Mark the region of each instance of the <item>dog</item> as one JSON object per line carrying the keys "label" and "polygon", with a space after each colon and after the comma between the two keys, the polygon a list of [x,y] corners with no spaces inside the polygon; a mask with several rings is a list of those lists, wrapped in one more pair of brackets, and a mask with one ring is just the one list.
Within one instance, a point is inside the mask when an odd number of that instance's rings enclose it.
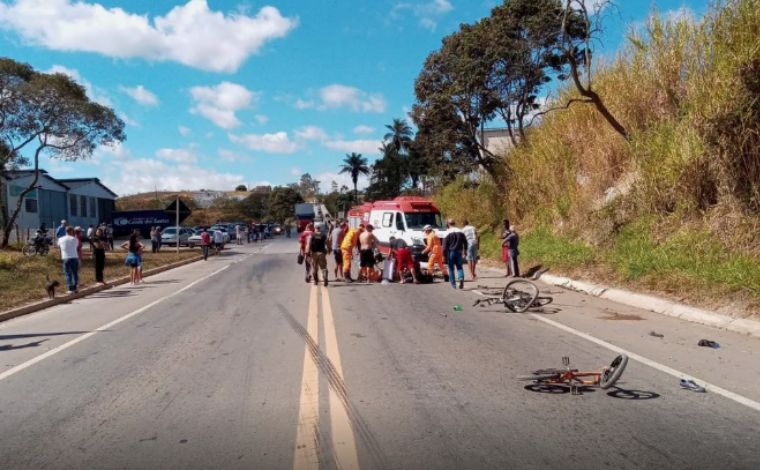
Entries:
{"label": "dog", "polygon": [[45,288],[49,299],[54,299],[55,297],[55,289],[60,286],[60,285],[59,281],[55,280],[51,280],[46,274],[46,286]]}

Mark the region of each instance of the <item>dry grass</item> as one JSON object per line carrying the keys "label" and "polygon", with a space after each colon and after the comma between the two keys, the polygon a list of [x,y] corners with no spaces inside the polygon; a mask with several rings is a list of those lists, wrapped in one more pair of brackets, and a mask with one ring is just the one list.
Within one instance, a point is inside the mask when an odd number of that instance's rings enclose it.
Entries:
{"label": "dry grass", "polygon": [[[65,291],[65,280],[59,255],[56,249],[46,256],[25,257],[19,251],[7,250],[0,252],[0,310],[1,311],[46,298],[45,284],[47,274],[52,279],[56,279],[61,283],[61,287],[57,290],[57,295]],[[166,249],[156,254],[148,252],[144,254],[144,271],[198,256],[199,250],[181,250],[178,255],[175,251]],[[129,275],[129,268],[124,265],[125,252],[117,250],[113,252],[107,252],[105,272],[106,281]],[[80,289],[95,284],[94,262],[86,251],[85,256],[80,272]]]}

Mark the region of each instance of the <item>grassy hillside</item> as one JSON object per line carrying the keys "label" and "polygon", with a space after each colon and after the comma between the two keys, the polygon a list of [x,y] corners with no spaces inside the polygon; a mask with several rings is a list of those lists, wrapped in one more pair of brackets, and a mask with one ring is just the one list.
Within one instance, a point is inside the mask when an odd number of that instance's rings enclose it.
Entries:
{"label": "grassy hillside", "polygon": [[[507,214],[523,234],[522,250],[524,263],[542,263],[560,272],[653,291],[741,316],[741,311],[760,313],[760,62],[760,0],[734,0],[712,9],[703,20],[654,16],[643,30],[631,33],[628,43],[613,63],[599,67],[593,85],[632,136],[628,143],[612,130],[592,107],[580,104],[548,114],[538,126],[531,130],[526,143],[505,156],[508,194],[497,195],[488,181],[475,186],[460,180],[441,190],[436,198],[449,215],[466,216],[483,228],[494,227],[502,216]],[[493,235],[486,236],[485,253],[496,254],[499,244]],[[572,98],[575,92],[567,88],[560,99]]]}

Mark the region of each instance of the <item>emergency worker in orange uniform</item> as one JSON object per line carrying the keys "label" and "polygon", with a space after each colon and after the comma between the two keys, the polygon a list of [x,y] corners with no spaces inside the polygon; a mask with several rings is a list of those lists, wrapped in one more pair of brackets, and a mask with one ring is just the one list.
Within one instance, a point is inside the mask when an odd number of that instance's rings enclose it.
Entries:
{"label": "emergency worker in orange uniform", "polygon": [[352,228],[346,233],[340,246],[343,257],[343,261],[342,266],[344,278],[347,282],[353,282],[351,275],[351,265],[354,247],[356,247],[360,233],[363,232],[364,227],[362,223],[358,228]]}
{"label": "emergency worker in orange uniform", "polygon": [[448,272],[443,259],[443,252],[440,240],[430,225],[426,225],[423,230],[426,234],[426,247],[422,254],[429,254],[428,263],[428,270],[431,275],[436,264],[437,264],[445,279],[448,278]]}

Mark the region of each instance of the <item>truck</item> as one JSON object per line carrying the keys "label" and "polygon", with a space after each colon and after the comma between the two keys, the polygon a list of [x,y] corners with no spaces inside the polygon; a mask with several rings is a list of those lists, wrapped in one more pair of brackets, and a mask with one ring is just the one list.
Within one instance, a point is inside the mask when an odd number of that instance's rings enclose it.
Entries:
{"label": "truck", "polygon": [[324,223],[332,220],[332,217],[325,205],[317,203],[297,203],[294,208],[295,215],[297,222],[297,231],[302,232],[309,223]]}

